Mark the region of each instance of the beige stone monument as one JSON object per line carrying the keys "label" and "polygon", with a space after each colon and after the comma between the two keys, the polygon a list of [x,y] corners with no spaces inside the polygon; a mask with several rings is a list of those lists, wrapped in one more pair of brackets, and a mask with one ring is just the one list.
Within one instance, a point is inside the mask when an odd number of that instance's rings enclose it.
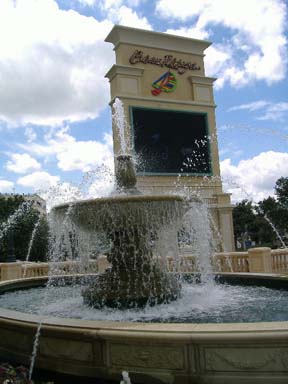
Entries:
{"label": "beige stone monument", "polygon": [[[205,76],[204,59],[204,50],[210,46],[210,42],[116,25],[110,32],[105,41],[113,43],[116,56],[116,64],[112,66],[106,75],[110,82],[111,94],[111,106],[118,97],[122,102],[127,123],[124,129],[124,140],[129,152],[132,152],[137,160],[137,188],[143,192],[164,193],[184,186],[192,193],[198,192],[211,208],[212,216],[222,240],[221,251],[232,251],[234,247],[232,213],[232,207],[229,194],[223,193],[220,173],[215,118],[215,106],[213,92],[213,83],[216,79]],[[114,154],[121,153],[119,131],[113,124]]]}

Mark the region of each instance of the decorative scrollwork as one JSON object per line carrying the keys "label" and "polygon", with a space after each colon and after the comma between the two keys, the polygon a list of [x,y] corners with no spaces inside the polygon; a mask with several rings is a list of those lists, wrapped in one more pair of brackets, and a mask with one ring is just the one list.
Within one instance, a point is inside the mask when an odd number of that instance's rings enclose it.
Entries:
{"label": "decorative scrollwork", "polygon": [[129,366],[152,368],[162,368],[175,370],[179,370],[184,368],[184,352],[182,348],[169,347],[165,347],[134,345],[130,345],[112,344],[110,348],[110,352],[111,360],[112,364],[124,367]]}

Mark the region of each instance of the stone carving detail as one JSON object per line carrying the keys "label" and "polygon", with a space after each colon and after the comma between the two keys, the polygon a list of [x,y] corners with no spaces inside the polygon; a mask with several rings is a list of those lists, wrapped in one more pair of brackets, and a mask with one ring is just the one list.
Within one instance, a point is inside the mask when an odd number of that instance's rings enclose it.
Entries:
{"label": "stone carving detail", "polygon": [[52,356],[56,358],[65,358],[70,360],[89,361],[93,361],[93,356],[92,346],[90,343],[86,343],[78,341],[64,340],[66,339],[47,338],[43,337],[40,342],[40,355]]}
{"label": "stone carving detail", "polygon": [[282,364],[285,369],[288,369],[288,350],[280,350],[278,354],[279,356],[279,358]]}
{"label": "stone carving detail", "polygon": [[227,350],[221,351],[209,350],[209,349],[205,351],[206,359],[206,369],[210,371],[223,371],[223,366],[220,365],[221,362],[226,364],[231,367],[237,370],[245,370],[243,371],[252,370],[259,370],[268,366],[277,364],[282,363],[283,369],[288,369],[288,351],[282,349],[274,350],[270,352],[269,350],[264,353],[261,350],[261,356],[257,355],[257,348],[250,353],[244,347],[242,357],[238,353],[235,357],[236,347],[234,351]]}
{"label": "stone carving detail", "polygon": [[175,347],[163,347],[139,345],[130,345],[112,344],[110,347],[110,356],[112,365],[123,366],[130,366],[150,368],[168,369],[175,370],[180,370],[184,369],[184,352],[183,348]]}

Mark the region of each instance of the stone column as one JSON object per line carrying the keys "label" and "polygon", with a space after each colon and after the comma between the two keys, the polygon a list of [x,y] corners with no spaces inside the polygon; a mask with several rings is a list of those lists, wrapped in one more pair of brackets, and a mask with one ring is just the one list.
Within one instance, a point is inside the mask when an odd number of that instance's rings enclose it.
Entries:
{"label": "stone column", "polygon": [[219,227],[220,233],[222,238],[222,242],[223,250],[221,251],[227,252],[231,252],[235,251],[234,235],[233,226],[233,219],[232,214],[233,206],[230,200],[230,194],[221,192],[222,193],[216,193],[213,195],[217,202],[216,205],[216,209],[218,213]]}
{"label": "stone column", "polygon": [[248,250],[249,270],[249,272],[254,273],[272,273],[272,266],[271,249],[267,247],[261,247],[257,248],[252,248]]}

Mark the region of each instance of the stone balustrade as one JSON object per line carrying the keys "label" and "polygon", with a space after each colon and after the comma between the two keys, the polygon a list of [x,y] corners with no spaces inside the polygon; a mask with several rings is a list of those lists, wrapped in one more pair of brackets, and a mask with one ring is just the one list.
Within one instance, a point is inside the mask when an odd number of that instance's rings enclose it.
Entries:
{"label": "stone balustrade", "polygon": [[286,249],[281,249],[273,250],[271,251],[272,267],[272,271],[275,273],[283,273],[288,272],[288,249],[284,248]]}
{"label": "stone balustrade", "polygon": [[69,261],[53,263],[21,262],[20,261],[13,263],[0,263],[0,281],[13,280],[23,278],[28,278],[46,276],[50,274],[56,275],[82,273],[90,272],[91,273],[96,272],[100,269],[96,260],[90,260],[88,266],[86,267],[82,264],[76,261]]}
{"label": "stone balustrade", "polygon": [[214,272],[261,273],[283,273],[288,271],[288,249],[284,249],[272,250],[267,247],[260,247],[256,248],[252,248],[245,252],[216,253],[213,258]]}
{"label": "stone balustrade", "polygon": [[228,253],[217,253],[213,258],[212,263],[214,270],[214,271],[221,272],[249,272],[249,263],[248,252],[232,252]]}
{"label": "stone balustrade", "polygon": [[[288,273],[288,248],[273,250],[267,247],[260,247],[258,248],[252,248],[245,252],[216,253],[212,258],[213,272],[274,273]],[[97,260],[90,260],[86,267],[82,264],[76,261],[69,261],[53,263],[18,262],[12,263],[0,263],[0,281],[11,280],[22,278],[26,278],[46,276],[49,274],[70,274],[91,272],[103,272],[109,265],[106,256],[101,255]],[[196,258],[191,251],[187,249],[176,259],[171,256],[167,257],[168,267],[169,271],[192,272],[197,272],[197,263]]]}

